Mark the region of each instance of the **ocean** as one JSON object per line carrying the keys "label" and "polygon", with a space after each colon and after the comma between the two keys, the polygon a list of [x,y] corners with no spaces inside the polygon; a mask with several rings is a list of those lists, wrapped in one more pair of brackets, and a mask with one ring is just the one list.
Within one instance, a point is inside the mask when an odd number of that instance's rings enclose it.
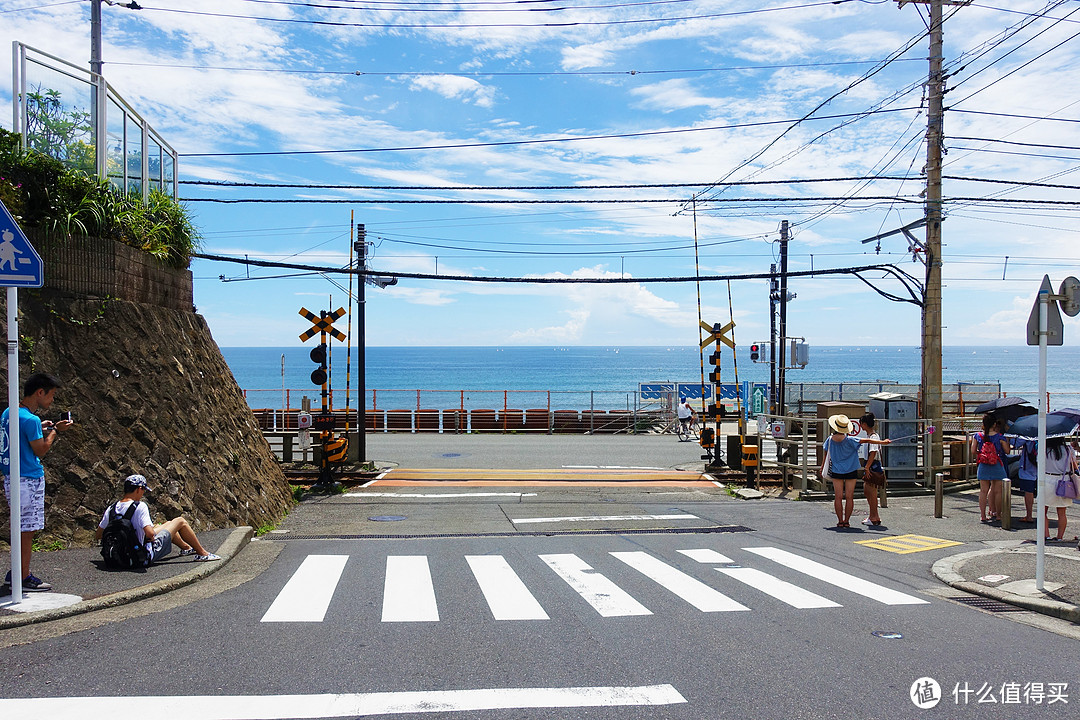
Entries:
{"label": "ocean", "polygon": [[[699,383],[701,372],[697,347],[598,347],[576,346],[522,347],[367,347],[366,383],[370,405],[373,396],[377,407],[507,407],[632,408],[638,384],[664,382]],[[284,348],[224,347],[222,353],[253,408],[297,407],[305,394],[318,404],[319,388],[308,378],[316,365],[309,359],[310,345]],[[787,371],[787,384],[878,382],[920,383],[921,355],[917,347],[811,347],[808,366]],[[956,346],[943,349],[943,383],[999,383],[1003,392],[1037,402],[1038,374],[1038,347]],[[1048,349],[1048,387],[1052,408],[1080,405],[1080,348],[1063,346]],[[331,373],[335,407],[344,407],[347,369],[351,380],[350,406],[356,407],[357,357],[354,349],[350,362],[345,349],[333,344],[331,351]],[[739,347],[738,381],[768,383],[769,364],[750,362],[748,346]],[[736,373],[730,350],[723,350],[721,372],[724,383],[734,382]],[[706,354],[706,374],[711,369]]]}

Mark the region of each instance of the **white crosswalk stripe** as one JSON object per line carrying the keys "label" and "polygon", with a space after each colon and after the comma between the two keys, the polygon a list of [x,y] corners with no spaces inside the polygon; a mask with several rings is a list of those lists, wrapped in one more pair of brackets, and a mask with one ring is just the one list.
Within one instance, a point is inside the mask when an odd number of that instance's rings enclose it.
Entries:
{"label": "white crosswalk stripe", "polygon": [[427,556],[388,556],[386,563],[386,574],[382,615],[382,622],[430,622],[439,620],[439,614]]}
{"label": "white crosswalk stripe", "polygon": [[604,617],[651,615],[651,611],[639,603],[627,593],[606,577],[594,571],[592,567],[573,554],[552,554],[539,556],[547,564]]}
{"label": "white crosswalk stripe", "polygon": [[262,618],[261,622],[322,622],[348,559],[348,555],[309,555],[286,584]]}
{"label": "white crosswalk stripe", "polygon": [[787,604],[800,609],[831,607],[840,607],[840,604],[756,569],[738,566],[728,557],[709,549],[694,549],[692,550],[680,550],[679,552],[701,563],[712,563],[729,565],[734,567],[715,568],[720,572],[751,587],[759,590]]}
{"label": "white crosswalk stripe", "polygon": [[[262,622],[323,622],[349,557],[344,555],[312,555],[305,558],[262,617]],[[382,612],[382,622],[436,622],[441,619],[428,555],[390,555],[386,557]],[[503,555],[465,555],[473,577],[493,617],[497,621],[549,620],[554,596],[544,594],[547,610],[532,592],[517,571]],[[700,579],[646,551],[612,551],[608,555],[638,573],[627,575],[625,588],[640,587],[642,575],[702,612],[751,611],[750,607],[722,593],[709,578]],[[576,554],[564,553],[536,556],[603,618],[653,615],[651,611],[611,578],[597,570]],[[681,555],[701,564],[716,565],[716,582],[736,581],[727,587],[747,587],[762,593],[799,610],[843,607],[839,602],[758,568],[739,565],[728,556],[708,548],[678,550]],[[917,605],[929,602],[776,547],[741,548],[755,558],[764,558],[811,579],[887,605]]]}
{"label": "white crosswalk stripe", "polygon": [[696,579],[644,552],[611,552],[613,556],[634,568],[671,591],[695,607],[704,612],[743,611],[750,609]]}
{"label": "white crosswalk stripe", "polygon": [[550,618],[539,603],[507,562],[503,556],[486,555],[465,557],[496,620],[545,620]]}
{"label": "white crosswalk stripe", "polygon": [[778,548],[764,547],[760,548],[745,548],[746,550],[833,585],[888,605],[925,604],[929,602],[882,586]]}

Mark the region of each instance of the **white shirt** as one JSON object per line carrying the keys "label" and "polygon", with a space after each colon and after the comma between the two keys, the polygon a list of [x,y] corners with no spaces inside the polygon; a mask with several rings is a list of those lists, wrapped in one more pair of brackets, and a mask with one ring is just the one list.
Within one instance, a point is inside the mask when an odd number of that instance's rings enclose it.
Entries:
{"label": "white shirt", "polygon": [[[148,525],[153,526],[146,501],[139,501],[139,504],[134,513],[131,521],[137,535],[138,540],[140,544],[145,544],[145,535],[144,528]],[[125,514],[132,501],[120,501],[116,503],[116,508],[117,514],[121,516]],[[105,529],[109,523],[111,504],[105,511],[98,528]]]}
{"label": "white shirt", "polygon": [[[880,451],[880,446],[867,443],[861,443],[859,449],[859,456],[862,461],[867,461],[870,451]],[[867,437],[872,440],[880,440],[879,434],[875,432],[868,435],[864,429],[858,436],[860,438]],[[880,454],[878,458],[880,461]]]}
{"label": "white shirt", "polygon": [[678,405],[677,410],[677,414],[679,419],[686,419],[690,418],[693,414],[692,410],[688,403],[683,403]]}

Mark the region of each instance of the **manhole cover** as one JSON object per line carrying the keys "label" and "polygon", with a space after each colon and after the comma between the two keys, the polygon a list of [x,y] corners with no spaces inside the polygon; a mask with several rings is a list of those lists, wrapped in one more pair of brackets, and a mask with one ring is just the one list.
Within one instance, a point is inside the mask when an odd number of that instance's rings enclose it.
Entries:
{"label": "manhole cover", "polygon": [[876,637],[884,639],[902,639],[903,637],[902,633],[891,631],[873,631],[871,634]]}
{"label": "manhole cover", "polygon": [[382,515],[380,516],[374,516],[367,518],[370,520],[376,522],[392,522],[405,520],[407,516],[393,515]]}
{"label": "manhole cover", "polygon": [[995,613],[1012,612],[1025,612],[1024,608],[1019,607],[990,598],[978,596],[960,596],[948,598],[950,599],[982,610]]}

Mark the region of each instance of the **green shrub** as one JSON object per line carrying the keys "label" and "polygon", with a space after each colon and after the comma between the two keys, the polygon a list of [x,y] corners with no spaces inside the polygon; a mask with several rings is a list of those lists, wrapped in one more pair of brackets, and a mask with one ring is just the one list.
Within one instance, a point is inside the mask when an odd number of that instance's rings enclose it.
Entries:
{"label": "green shrub", "polygon": [[110,238],[145,251],[171,267],[188,268],[191,254],[199,248],[199,235],[187,208],[169,195],[156,189],[150,190],[145,204],[140,193],[124,193],[107,182],[80,170],[70,168],[60,161],[36,151],[21,149],[19,136],[0,128],[0,199],[24,228],[40,227],[68,235],[81,234]]}

